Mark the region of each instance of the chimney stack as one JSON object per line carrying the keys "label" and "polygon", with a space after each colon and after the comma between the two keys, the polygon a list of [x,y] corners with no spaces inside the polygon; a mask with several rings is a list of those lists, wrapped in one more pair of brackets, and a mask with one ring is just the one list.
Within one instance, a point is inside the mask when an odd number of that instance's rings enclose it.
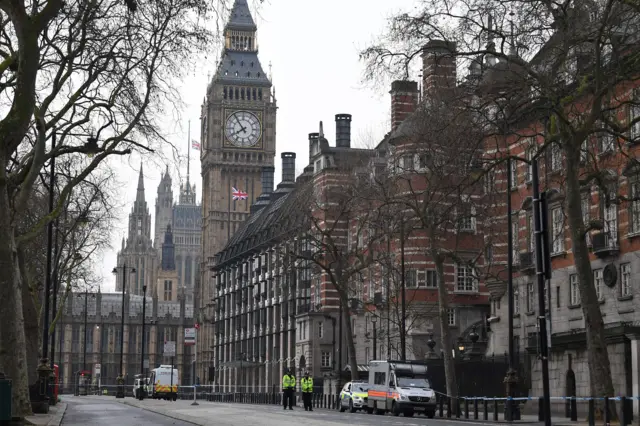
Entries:
{"label": "chimney stack", "polygon": [[350,148],[351,136],[351,124],[352,116],[349,114],[335,114],[336,130],[336,147]]}
{"label": "chimney stack", "polygon": [[272,166],[263,166],[262,169],[261,181],[262,189],[262,194],[269,194],[273,192],[274,184],[274,174],[275,168]]}
{"label": "chimney stack", "polygon": [[436,96],[456,87],[456,43],[442,40],[430,40],[423,48],[422,56],[423,62],[423,97]]}
{"label": "chimney stack", "polygon": [[309,143],[309,163],[311,163],[313,155],[312,148],[315,142],[317,142],[319,138],[319,133],[315,132],[316,133],[309,133],[308,137]]}
{"label": "chimney stack", "polygon": [[415,112],[418,101],[418,86],[416,81],[410,81],[397,80],[392,83],[390,94],[391,94],[391,121],[392,131],[396,129],[406,118]]}
{"label": "chimney stack", "polygon": [[282,182],[295,182],[295,163],[296,153],[292,152],[284,152],[281,154],[282,164]]}

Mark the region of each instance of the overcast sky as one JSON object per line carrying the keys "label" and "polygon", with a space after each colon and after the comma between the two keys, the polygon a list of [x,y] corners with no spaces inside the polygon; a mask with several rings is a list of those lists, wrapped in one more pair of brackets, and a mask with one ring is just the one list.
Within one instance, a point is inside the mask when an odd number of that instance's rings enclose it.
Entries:
{"label": "overcast sky", "polygon": [[[290,151],[297,152],[296,169],[300,172],[308,162],[308,133],[318,131],[319,121],[323,121],[325,134],[333,146],[335,141],[334,115],[340,113],[352,113],[352,146],[371,146],[379,141],[389,129],[390,104],[389,87],[368,88],[362,84],[363,63],[359,62],[358,52],[383,32],[388,18],[399,11],[408,11],[415,6],[416,0],[373,1],[369,0],[324,0],[320,1],[280,0],[266,0],[254,14],[258,29],[259,58],[266,72],[272,64],[272,80],[275,87],[278,106],[276,148],[276,184],[281,180],[280,153]],[[169,165],[176,202],[179,187],[178,170],[184,180],[187,167],[188,123],[191,119],[191,138],[200,141],[200,110],[208,80],[214,73],[221,52],[213,46],[211,52],[199,62],[200,67],[192,72],[181,89],[185,106],[174,120],[168,120],[165,131],[168,138],[181,148],[181,163]],[[113,249],[105,252],[101,262],[103,273],[102,291],[114,291],[115,279],[111,272],[116,263],[116,254],[128,226],[128,216],[135,198],[141,156],[134,155],[118,164],[122,187],[118,198],[125,207],[119,211],[119,220],[114,229],[112,239]],[[160,158],[144,157],[145,196],[153,220],[157,187],[165,166]],[[201,184],[199,152],[192,149],[190,165],[191,182],[196,184],[197,200],[201,200]]]}

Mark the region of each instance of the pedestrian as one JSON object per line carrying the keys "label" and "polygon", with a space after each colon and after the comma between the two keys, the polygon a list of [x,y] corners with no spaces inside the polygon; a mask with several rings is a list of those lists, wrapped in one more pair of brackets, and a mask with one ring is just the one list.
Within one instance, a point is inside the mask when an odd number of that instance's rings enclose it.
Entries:
{"label": "pedestrian", "polygon": [[284,375],[282,380],[283,398],[283,407],[286,411],[287,405],[291,411],[292,409],[295,390],[296,382],[295,376],[292,375],[290,369],[287,369]]}
{"label": "pedestrian", "polygon": [[307,370],[304,376],[301,380],[301,387],[303,400],[305,411],[313,411],[312,406],[313,381],[313,378],[309,376],[309,372]]}

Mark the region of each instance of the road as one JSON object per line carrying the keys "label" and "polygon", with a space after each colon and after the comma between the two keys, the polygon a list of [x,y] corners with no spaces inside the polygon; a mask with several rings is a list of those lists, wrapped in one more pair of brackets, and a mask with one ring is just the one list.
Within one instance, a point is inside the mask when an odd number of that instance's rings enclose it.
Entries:
{"label": "road", "polygon": [[[381,416],[362,413],[342,413],[332,410],[316,409],[312,412],[305,412],[303,408],[297,407],[292,411],[284,411],[280,406],[264,405],[213,403],[200,400],[198,406],[192,406],[190,401],[178,401],[174,402],[150,400],[139,401],[132,398],[116,401],[114,397],[91,396],[64,399],[69,405],[62,425],[112,425],[122,426],[154,424],[161,425],[181,425],[194,424],[204,426],[245,426],[249,425],[272,426],[340,426],[344,425],[359,426],[435,426],[467,426],[488,424],[476,421],[462,421],[439,419],[428,419],[422,415],[411,418],[397,417],[389,415]],[[158,417],[160,414],[180,419],[185,422],[164,417]],[[532,425],[538,422],[517,422]],[[143,408],[154,412],[142,411]]]}
{"label": "road", "polygon": [[85,426],[89,425],[94,426],[136,426],[147,425],[170,426],[193,426],[192,423],[177,420],[158,414],[138,408],[122,404],[115,402],[115,398],[107,399],[102,399],[82,397],[74,397],[63,395],[64,400],[67,404],[67,409],[63,418],[62,425],[67,426]]}

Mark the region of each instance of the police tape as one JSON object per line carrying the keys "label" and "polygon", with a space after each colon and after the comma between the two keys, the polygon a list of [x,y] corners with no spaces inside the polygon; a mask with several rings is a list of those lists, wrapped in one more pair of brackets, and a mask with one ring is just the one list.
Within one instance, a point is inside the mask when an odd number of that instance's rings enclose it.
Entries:
{"label": "police tape", "polygon": [[[529,401],[538,400],[544,397],[497,397],[479,396],[449,396],[448,394],[434,391],[436,394],[453,399],[470,400],[504,401],[510,400],[513,401]],[[552,396],[549,400],[562,401],[568,401],[572,400],[579,401],[588,401],[592,400],[597,401],[601,401],[605,400],[605,397],[589,397],[567,396]],[[613,397],[608,397],[609,400],[620,401],[623,399],[630,400],[640,400],[640,396],[617,396]]]}

